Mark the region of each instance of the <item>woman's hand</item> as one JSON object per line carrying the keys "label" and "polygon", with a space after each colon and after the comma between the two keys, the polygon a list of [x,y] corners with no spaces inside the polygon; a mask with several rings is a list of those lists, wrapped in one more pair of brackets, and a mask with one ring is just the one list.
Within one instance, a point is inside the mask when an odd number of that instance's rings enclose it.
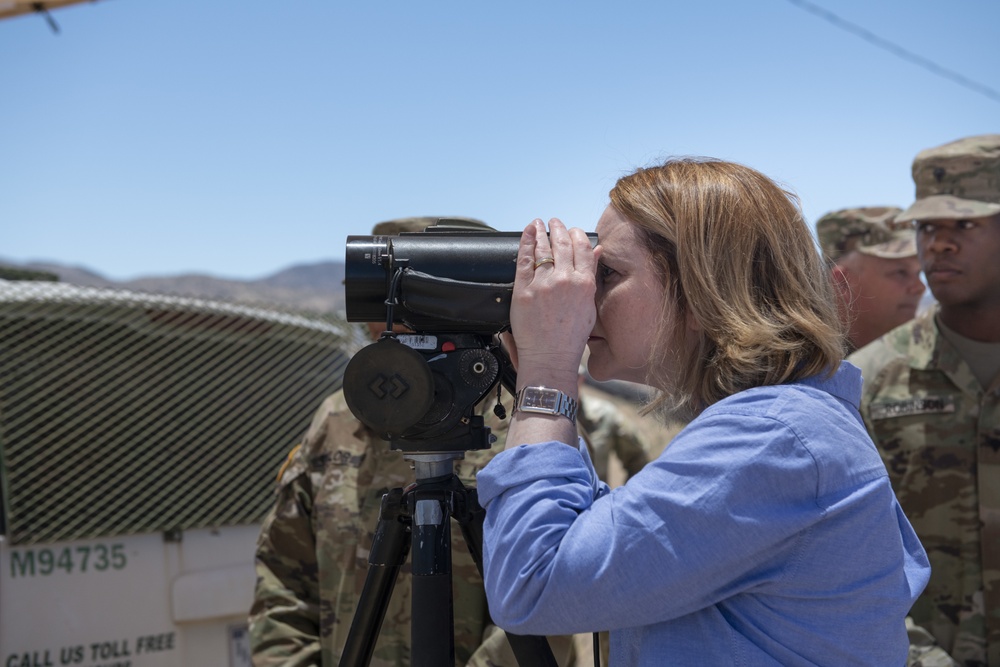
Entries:
{"label": "woman's hand", "polygon": [[542,220],[535,220],[524,229],[519,246],[511,310],[512,336],[505,336],[504,341],[518,374],[518,386],[541,385],[563,389],[576,388],[580,361],[596,319],[595,301],[597,260],[600,250],[592,248],[589,237],[580,228],[568,230],[558,218],[549,221],[549,235]]}

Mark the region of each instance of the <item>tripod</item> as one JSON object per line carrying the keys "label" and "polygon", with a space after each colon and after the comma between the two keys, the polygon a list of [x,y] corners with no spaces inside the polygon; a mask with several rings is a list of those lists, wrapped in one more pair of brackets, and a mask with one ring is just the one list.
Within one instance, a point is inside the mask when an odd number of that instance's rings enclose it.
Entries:
{"label": "tripod", "polygon": [[[454,473],[453,461],[461,456],[460,452],[406,455],[414,464],[416,482],[405,488],[393,488],[383,498],[369,561],[369,570],[340,661],[340,667],[365,667],[369,665],[399,570],[405,562],[412,543],[416,545],[412,558],[411,667],[454,667],[454,629],[451,569],[451,517],[458,522],[477,567],[482,575],[483,510],[479,504],[476,489],[466,487]],[[520,667],[555,667],[557,664],[545,637],[506,634]]]}

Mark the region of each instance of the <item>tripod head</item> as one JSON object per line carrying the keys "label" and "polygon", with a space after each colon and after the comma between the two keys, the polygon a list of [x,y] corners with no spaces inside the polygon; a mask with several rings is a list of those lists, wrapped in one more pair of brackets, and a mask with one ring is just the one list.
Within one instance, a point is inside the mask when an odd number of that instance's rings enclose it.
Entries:
{"label": "tripod head", "polygon": [[481,415],[475,414],[475,408],[503,378],[509,389],[513,387],[513,370],[493,335],[471,333],[397,334],[387,331],[376,342],[364,348],[353,357],[345,370],[343,386],[346,402],[356,417],[397,450],[409,453],[461,452],[489,448],[494,440]]}

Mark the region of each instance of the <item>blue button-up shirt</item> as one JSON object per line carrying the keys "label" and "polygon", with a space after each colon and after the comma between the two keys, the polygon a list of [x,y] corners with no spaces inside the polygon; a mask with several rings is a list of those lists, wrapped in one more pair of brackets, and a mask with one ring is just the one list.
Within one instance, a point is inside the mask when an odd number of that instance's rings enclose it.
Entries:
{"label": "blue button-up shirt", "polygon": [[553,442],[521,446],[499,454],[477,477],[480,500],[487,511],[484,533],[485,576],[491,614],[500,627],[522,634],[562,634],[610,630],[612,665],[831,665],[905,665],[908,645],[903,618],[930,577],[926,555],[892,493],[883,464],[858,415],[861,375],[846,361],[834,376],[746,390],[712,405],[686,427],[658,458],[613,492],[596,478],[585,447]]}

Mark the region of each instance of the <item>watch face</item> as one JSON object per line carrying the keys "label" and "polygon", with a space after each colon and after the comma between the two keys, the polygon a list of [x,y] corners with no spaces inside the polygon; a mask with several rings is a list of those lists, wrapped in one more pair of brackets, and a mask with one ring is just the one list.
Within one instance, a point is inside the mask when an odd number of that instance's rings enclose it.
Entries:
{"label": "watch face", "polygon": [[572,421],[576,419],[578,405],[577,400],[570,397],[557,389],[537,386],[530,386],[524,388],[517,393],[515,410],[564,416]]}
{"label": "watch face", "polygon": [[550,389],[526,388],[522,403],[523,409],[538,409],[555,411],[557,407],[558,393],[555,389]]}

